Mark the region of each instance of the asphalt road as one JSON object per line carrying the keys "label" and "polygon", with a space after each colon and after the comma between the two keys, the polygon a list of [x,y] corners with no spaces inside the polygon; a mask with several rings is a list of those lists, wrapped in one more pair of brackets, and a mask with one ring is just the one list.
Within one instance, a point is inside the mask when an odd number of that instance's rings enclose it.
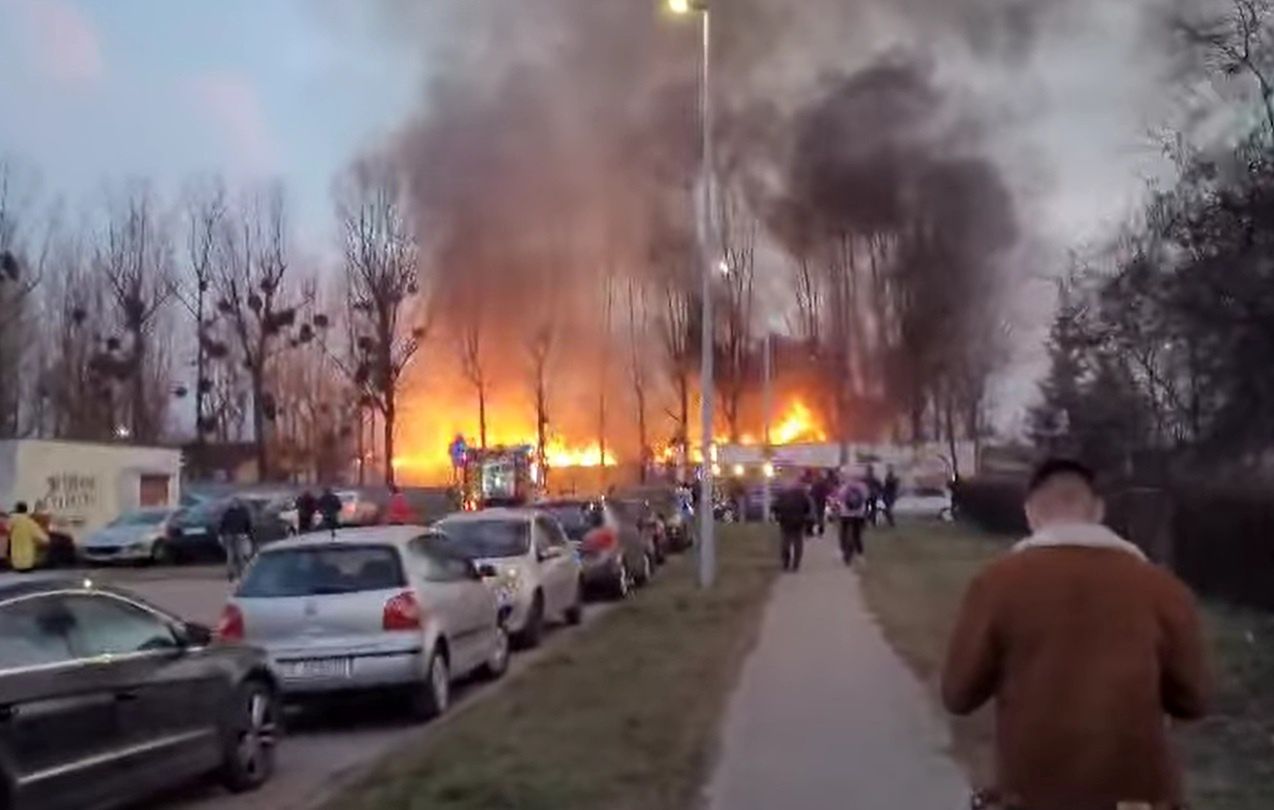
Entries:
{"label": "asphalt road", "polygon": [[[288,711],[288,735],[282,740],[275,777],[258,792],[239,795],[230,794],[210,780],[191,785],[143,806],[168,810],[309,810],[320,806],[339,787],[360,775],[368,766],[391,751],[409,745],[445,727],[448,720],[514,678],[547,650],[568,641],[576,629],[558,628],[547,636],[540,650],[514,655],[506,678],[496,683],[477,682],[458,686],[451,712],[440,721],[424,725],[408,722],[391,702],[374,700],[343,701],[304,712]],[[215,625],[229,588],[222,567],[185,567],[169,569],[111,569],[91,571],[89,576],[133,590],[159,606],[190,620]],[[606,605],[592,605],[586,611],[585,624],[607,611]]]}

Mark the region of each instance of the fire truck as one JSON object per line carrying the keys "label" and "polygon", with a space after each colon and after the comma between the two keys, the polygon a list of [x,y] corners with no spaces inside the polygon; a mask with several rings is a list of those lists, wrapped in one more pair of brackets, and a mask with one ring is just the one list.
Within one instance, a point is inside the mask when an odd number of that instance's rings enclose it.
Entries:
{"label": "fire truck", "polygon": [[534,448],[528,446],[500,447],[466,449],[460,464],[463,509],[472,510],[495,506],[519,506],[530,502],[535,498]]}

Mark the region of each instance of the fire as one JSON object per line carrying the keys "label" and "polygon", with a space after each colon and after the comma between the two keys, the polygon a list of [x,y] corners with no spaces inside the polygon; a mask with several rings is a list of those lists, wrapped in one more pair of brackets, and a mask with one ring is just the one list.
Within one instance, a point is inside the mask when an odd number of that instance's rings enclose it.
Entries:
{"label": "fire", "polygon": [[570,447],[560,440],[555,440],[547,445],[545,449],[546,460],[550,469],[559,468],[582,468],[611,467],[617,464],[616,456],[608,448],[604,454],[598,442],[580,447]]}
{"label": "fire", "polygon": [[794,399],[771,431],[772,442],[777,445],[784,445],[807,442],[822,442],[827,440],[827,436],[811,409],[801,399]]}

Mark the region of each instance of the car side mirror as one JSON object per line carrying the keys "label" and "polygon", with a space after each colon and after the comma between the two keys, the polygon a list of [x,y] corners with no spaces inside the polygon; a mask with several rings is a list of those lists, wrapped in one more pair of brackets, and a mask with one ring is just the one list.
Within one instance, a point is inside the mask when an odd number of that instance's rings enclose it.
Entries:
{"label": "car side mirror", "polygon": [[537,550],[537,557],[539,561],[543,562],[548,560],[555,559],[562,556],[563,551],[560,547],[554,546],[548,546],[548,547]]}
{"label": "car side mirror", "polygon": [[497,577],[498,573],[495,567],[489,563],[477,566],[475,570],[479,578],[490,578]]}
{"label": "car side mirror", "polygon": [[187,622],[177,627],[176,634],[179,645],[183,648],[202,647],[211,644],[213,640],[213,632],[209,627],[193,622]]}

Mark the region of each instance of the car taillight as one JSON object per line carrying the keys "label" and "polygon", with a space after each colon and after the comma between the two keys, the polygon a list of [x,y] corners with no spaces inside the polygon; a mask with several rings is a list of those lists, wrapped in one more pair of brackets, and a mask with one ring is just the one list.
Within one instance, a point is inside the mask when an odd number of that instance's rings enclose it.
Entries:
{"label": "car taillight", "polygon": [[384,606],[382,627],[386,631],[399,631],[420,629],[422,621],[422,614],[419,604],[412,593],[408,591],[404,591],[388,600]]}
{"label": "car taillight", "polygon": [[233,604],[227,604],[223,609],[214,633],[216,639],[224,641],[238,641],[243,640],[245,633],[245,625],[242,611]]}
{"label": "car taillight", "polygon": [[582,551],[594,553],[604,551],[615,547],[618,543],[616,532],[610,528],[598,528],[590,532],[582,542]]}

